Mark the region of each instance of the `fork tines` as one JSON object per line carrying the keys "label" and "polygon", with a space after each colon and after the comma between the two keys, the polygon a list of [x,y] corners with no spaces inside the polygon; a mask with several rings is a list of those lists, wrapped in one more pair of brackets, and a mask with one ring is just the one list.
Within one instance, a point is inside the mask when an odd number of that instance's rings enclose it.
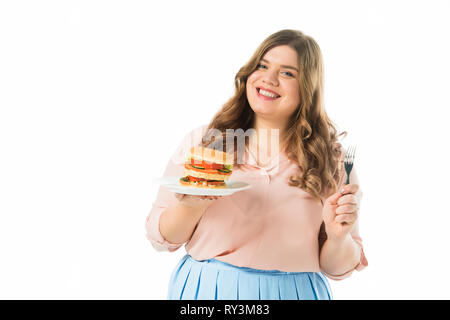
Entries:
{"label": "fork tines", "polygon": [[344,164],[347,176],[346,184],[349,184],[350,182],[350,173],[353,167],[354,160],[356,148],[356,146],[349,146],[349,147],[346,152],[344,159]]}
{"label": "fork tines", "polygon": [[353,164],[354,160],[355,153],[356,149],[356,146],[351,145],[347,150],[344,160],[346,164]]}

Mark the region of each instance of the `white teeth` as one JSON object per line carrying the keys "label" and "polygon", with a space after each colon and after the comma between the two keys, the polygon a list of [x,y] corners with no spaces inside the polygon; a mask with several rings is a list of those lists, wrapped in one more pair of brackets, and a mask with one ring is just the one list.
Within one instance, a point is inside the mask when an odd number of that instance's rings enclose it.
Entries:
{"label": "white teeth", "polygon": [[262,95],[273,98],[277,98],[278,96],[270,92],[266,91],[262,89],[261,90],[260,88],[259,93]]}

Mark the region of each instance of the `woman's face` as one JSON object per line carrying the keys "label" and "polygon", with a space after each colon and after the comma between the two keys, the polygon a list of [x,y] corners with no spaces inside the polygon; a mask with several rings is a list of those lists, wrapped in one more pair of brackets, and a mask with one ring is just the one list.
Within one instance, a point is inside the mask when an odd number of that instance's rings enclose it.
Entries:
{"label": "woman's face", "polygon": [[263,56],[256,70],[247,78],[246,89],[247,98],[252,109],[258,116],[278,124],[284,124],[296,109],[300,103],[299,84],[299,69],[296,51],[287,45],[282,45],[271,49]]}

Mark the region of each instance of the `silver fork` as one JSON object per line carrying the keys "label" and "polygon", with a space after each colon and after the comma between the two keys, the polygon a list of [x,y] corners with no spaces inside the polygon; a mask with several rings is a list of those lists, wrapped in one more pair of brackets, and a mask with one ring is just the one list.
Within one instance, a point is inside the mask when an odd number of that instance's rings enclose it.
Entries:
{"label": "silver fork", "polygon": [[349,184],[350,177],[350,173],[353,167],[354,160],[356,148],[356,146],[351,145],[347,150],[344,159],[344,164],[347,175],[346,185],[347,184]]}

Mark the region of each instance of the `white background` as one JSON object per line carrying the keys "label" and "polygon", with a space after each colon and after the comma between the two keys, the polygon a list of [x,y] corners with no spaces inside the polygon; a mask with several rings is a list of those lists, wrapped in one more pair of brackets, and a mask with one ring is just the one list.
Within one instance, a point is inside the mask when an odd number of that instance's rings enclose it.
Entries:
{"label": "white background", "polygon": [[450,260],[447,249],[449,224],[448,187],[449,63],[450,1],[260,1],[0,1],[0,299],[165,299],[170,272],[185,252],[164,253],[156,252],[145,237],[144,223],[159,188],[150,181],[161,175],[171,154],[188,131],[208,122],[234,91],[234,75],[267,36],[284,28],[298,29],[313,37],[322,49],[325,66],[325,102],[328,113],[339,129],[350,132],[344,144],[357,143],[356,166],[364,193],[360,225],[369,267],[342,281],[330,281],[335,299],[448,299]]}

